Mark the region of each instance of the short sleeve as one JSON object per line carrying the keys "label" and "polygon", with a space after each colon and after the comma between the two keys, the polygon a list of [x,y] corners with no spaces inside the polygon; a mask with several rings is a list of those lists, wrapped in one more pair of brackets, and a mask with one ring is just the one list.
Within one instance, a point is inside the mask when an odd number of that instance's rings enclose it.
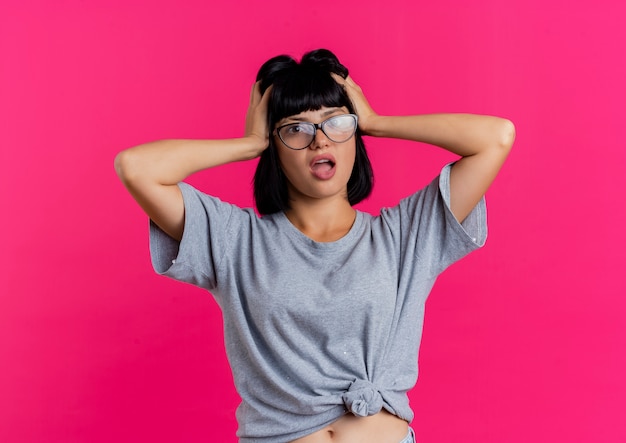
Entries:
{"label": "short sleeve", "polygon": [[484,196],[462,223],[458,223],[450,208],[450,171],[452,164],[448,164],[442,170],[439,176],[423,189],[401,201],[399,205],[380,214],[386,217],[391,228],[399,230],[396,237],[400,238],[400,247],[404,269],[419,270],[419,274],[426,278],[436,277],[449,266],[474,250],[484,246],[487,236],[486,206]]}
{"label": "short sleeve", "polygon": [[210,290],[216,287],[219,268],[222,260],[228,249],[228,238],[233,227],[230,222],[234,212],[241,209],[199,191],[187,183],[180,183],[179,187],[183,195],[185,212],[185,219],[183,236],[180,242],[172,238],[160,229],[154,222],[150,221],[150,251],[153,267],[157,273]]}
{"label": "short sleeve", "polygon": [[453,229],[457,230],[459,235],[466,240],[471,240],[468,245],[472,250],[484,246],[487,238],[487,222],[485,197],[483,196],[467,217],[460,224],[456,219],[450,208],[450,174],[452,163],[444,167],[439,177],[439,189],[443,202],[443,208],[447,221]]}

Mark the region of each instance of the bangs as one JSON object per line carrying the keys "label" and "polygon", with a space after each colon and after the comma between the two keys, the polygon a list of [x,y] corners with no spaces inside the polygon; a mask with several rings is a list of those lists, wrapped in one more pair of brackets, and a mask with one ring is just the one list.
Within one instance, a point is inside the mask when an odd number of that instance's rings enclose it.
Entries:
{"label": "bangs", "polygon": [[307,111],[315,111],[325,107],[347,107],[349,112],[353,112],[352,105],[343,87],[336,82],[327,71],[298,65],[275,81],[269,103],[269,122],[272,127],[281,119]]}

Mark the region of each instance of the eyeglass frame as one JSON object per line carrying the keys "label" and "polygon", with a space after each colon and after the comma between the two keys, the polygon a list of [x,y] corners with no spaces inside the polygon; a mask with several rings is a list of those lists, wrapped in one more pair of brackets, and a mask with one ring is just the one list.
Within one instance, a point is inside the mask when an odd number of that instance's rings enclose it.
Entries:
{"label": "eyeglass frame", "polygon": [[[329,118],[319,123],[305,122],[298,122],[285,124],[275,128],[273,132],[277,135],[283,144],[288,148],[292,150],[303,150],[309,148],[315,140],[317,133],[317,129],[321,130],[324,135],[330,140],[334,143],[344,143],[351,139],[355,134],[358,127],[358,115],[350,113],[345,114],[341,114],[329,117]],[[280,129],[293,125],[299,125],[304,124],[313,126],[314,130],[310,143],[304,147],[300,148],[293,148],[286,143],[283,139],[280,133]],[[354,128],[352,134],[346,139],[340,142],[334,140],[324,131],[323,125],[334,118],[339,117],[344,117],[347,116],[351,116],[354,120]]]}

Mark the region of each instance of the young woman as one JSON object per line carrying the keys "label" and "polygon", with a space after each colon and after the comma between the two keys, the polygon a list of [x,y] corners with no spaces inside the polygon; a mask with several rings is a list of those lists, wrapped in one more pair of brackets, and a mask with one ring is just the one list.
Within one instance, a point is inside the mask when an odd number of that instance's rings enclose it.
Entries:
{"label": "young woman", "polygon": [[[426,298],[437,276],[449,265],[483,244],[487,235],[483,195],[495,177],[513,144],[514,128],[509,120],[486,116],[451,114],[391,117],[376,114],[337,57],[325,49],[307,53],[299,63],[287,56],[274,57],[261,67],[251,94],[244,137],[226,140],[165,140],[141,145],[118,154],[115,169],[126,187],[150,218],[151,255],[156,272],[211,290],[223,313],[227,354],[242,402],[237,411],[239,442],[300,443],[413,443],[413,432],[408,426],[413,417],[406,394],[417,381],[417,360]],[[406,139],[437,145],[460,156],[458,161],[444,167],[439,177],[426,187],[375,217],[355,210],[352,206],[370,195],[373,175],[361,135]],[[258,158],[254,192],[258,213],[227,204],[182,182],[192,173],[232,162]]]}

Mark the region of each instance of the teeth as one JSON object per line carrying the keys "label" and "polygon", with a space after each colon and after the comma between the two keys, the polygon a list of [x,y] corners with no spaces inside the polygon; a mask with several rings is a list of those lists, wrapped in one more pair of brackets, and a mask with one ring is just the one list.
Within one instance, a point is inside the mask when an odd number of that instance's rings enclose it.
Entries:
{"label": "teeth", "polygon": [[330,163],[330,160],[326,159],[324,159],[314,162],[317,164],[326,163]]}

